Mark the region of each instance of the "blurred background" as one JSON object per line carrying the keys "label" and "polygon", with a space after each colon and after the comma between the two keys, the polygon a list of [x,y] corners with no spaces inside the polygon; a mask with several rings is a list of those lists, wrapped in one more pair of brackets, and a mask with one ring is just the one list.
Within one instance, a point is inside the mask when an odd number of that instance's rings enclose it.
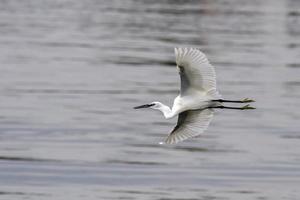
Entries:
{"label": "blurred background", "polygon": [[[108,199],[145,200],[252,199],[284,199],[295,200],[300,198],[300,135],[299,131],[300,107],[300,1],[296,0],[159,0],[86,0],[25,0],[2,0],[0,6],[0,199]],[[157,100],[170,105],[179,92],[179,78],[175,67],[174,50],[175,46],[196,47],[202,50],[216,68],[219,90],[227,99],[254,98],[257,102],[253,104],[258,109],[244,112],[231,110],[217,111],[209,128],[202,136],[173,146],[159,145],[176,123],[176,119],[165,120],[160,113],[146,110],[135,111],[131,107]]]}

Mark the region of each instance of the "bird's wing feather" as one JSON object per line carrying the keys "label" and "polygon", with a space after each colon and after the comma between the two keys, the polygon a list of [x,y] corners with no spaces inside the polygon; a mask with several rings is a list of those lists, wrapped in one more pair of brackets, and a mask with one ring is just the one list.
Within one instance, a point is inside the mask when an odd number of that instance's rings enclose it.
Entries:
{"label": "bird's wing feather", "polygon": [[220,94],[216,91],[216,74],[213,66],[209,62],[204,53],[197,49],[193,48],[175,48],[176,63],[178,67],[181,80],[181,90],[180,92],[182,96],[191,86],[194,89],[202,91],[207,93],[212,96],[216,98],[220,98]]}
{"label": "bird's wing feather", "polygon": [[165,141],[166,144],[174,144],[180,141],[182,141],[189,138],[194,137],[204,132],[204,131],[208,126],[213,116],[213,110],[211,109],[205,109],[201,110],[190,110],[183,112],[179,114],[177,124]]}

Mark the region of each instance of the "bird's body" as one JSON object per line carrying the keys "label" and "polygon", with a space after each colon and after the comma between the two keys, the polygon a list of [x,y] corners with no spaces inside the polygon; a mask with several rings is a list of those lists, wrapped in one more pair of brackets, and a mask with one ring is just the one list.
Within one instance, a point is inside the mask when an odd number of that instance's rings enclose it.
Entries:
{"label": "bird's body", "polygon": [[154,102],[144,105],[135,107],[135,109],[142,108],[147,108],[147,107],[161,111],[168,120],[178,115],[177,125],[166,139],[165,143],[172,144],[200,134],[206,129],[213,116],[213,108],[244,109],[254,109],[248,105],[241,107],[229,107],[223,106],[222,102],[242,103],[253,102],[253,100],[247,99],[240,101],[223,100],[216,88],[216,78],[215,71],[213,67],[202,52],[194,48],[175,48],[176,62],[181,81],[180,89],[180,93],[174,100],[172,109],[165,105],[159,102]]}
{"label": "bird's body", "polygon": [[[188,96],[180,96],[180,95],[175,98],[174,101],[170,114],[165,115],[168,116],[165,118],[169,119],[178,115],[178,114],[187,110],[201,110],[206,108],[209,107],[220,105],[218,102],[211,102],[212,98],[203,96],[203,94],[197,94],[196,92],[196,94]],[[164,112],[163,109],[162,112]]]}

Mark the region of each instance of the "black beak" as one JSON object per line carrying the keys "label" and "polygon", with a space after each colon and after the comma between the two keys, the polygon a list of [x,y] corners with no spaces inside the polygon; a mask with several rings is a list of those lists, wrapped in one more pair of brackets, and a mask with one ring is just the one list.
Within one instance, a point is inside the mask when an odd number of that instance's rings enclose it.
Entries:
{"label": "black beak", "polygon": [[143,105],[134,107],[134,109],[147,108],[148,108],[154,105],[155,104],[147,104]]}

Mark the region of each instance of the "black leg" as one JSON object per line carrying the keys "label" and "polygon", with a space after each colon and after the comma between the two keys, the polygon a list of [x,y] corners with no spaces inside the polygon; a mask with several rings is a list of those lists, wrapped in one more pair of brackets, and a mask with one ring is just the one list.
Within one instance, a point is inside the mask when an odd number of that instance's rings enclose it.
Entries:
{"label": "black leg", "polygon": [[242,107],[234,107],[222,106],[210,107],[208,108],[212,108],[227,109],[232,109],[243,110],[250,109],[254,109],[256,108],[252,107],[248,104]]}
{"label": "black leg", "polygon": [[242,100],[226,100],[222,99],[212,100],[212,101],[216,102],[220,102],[223,103],[221,102],[236,103],[246,103],[255,102],[255,101],[251,99],[246,98]]}

